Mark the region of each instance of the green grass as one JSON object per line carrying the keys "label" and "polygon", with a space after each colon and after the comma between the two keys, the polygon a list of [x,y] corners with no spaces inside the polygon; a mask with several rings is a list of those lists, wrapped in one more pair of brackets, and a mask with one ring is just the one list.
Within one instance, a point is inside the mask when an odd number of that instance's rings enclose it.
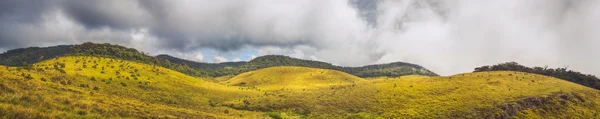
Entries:
{"label": "green grass", "polygon": [[239,75],[208,79],[192,77],[169,69],[134,62],[105,58],[78,56],[69,56],[49,60],[34,64],[31,68],[8,67],[0,66],[0,111],[0,117],[7,118],[476,118],[499,117],[544,118],[600,118],[600,91],[559,79],[540,75],[517,72],[485,72],[461,74],[445,77],[434,77],[413,75],[393,78],[386,77],[372,78],[367,80],[338,71],[332,70],[298,67],[273,67],[244,73]]}

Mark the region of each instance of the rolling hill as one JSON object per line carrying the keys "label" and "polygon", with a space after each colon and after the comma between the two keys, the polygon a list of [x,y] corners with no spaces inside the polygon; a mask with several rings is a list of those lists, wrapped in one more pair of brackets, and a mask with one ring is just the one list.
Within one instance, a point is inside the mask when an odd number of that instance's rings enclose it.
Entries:
{"label": "rolling hill", "polygon": [[299,89],[314,88],[339,84],[344,84],[356,82],[364,79],[342,72],[333,70],[311,68],[299,67],[282,66],[280,67],[272,67],[244,73],[234,77],[228,81],[229,85],[245,86],[250,87],[256,87],[262,89],[278,90],[283,88],[288,89]]}
{"label": "rolling hill", "polygon": [[0,70],[0,111],[0,116],[6,118],[118,118],[130,117],[143,118],[256,118],[265,117],[260,113],[213,106],[217,103],[260,95],[259,91],[245,90],[235,87],[220,85],[164,68],[135,62],[106,58],[82,56],[68,56],[55,58],[34,64],[31,68],[10,67],[4,66]]}
{"label": "rolling hill", "polygon": [[[350,118],[358,119],[367,118],[600,118],[600,91],[586,86],[571,82],[567,79],[558,79],[563,75],[553,76],[557,72],[541,75],[537,72],[495,71],[503,68],[478,68],[477,72],[460,74],[449,76],[413,75],[403,74],[399,77],[376,77],[362,78],[356,75],[359,71],[367,75],[380,75],[376,72],[395,72],[404,68],[397,68],[411,64],[397,63],[359,67],[351,70],[321,62],[294,59],[284,56],[270,56],[260,57],[248,62],[208,64],[216,69],[199,70],[185,60],[175,62],[146,55],[133,49],[104,44],[85,44],[81,45],[52,47],[53,51],[47,51],[42,48],[35,48],[12,50],[0,56],[2,63],[12,63],[16,65],[0,65],[0,117],[5,118],[238,118]],[[181,71],[193,71],[199,74],[208,75],[208,70],[233,69],[240,72],[231,74],[223,78],[199,77]],[[578,76],[575,71],[562,73]],[[417,66],[409,66],[413,72]],[[25,63],[17,64],[20,58]]]}
{"label": "rolling hill", "polygon": [[[271,112],[275,115],[294,115],[306,118],[515,118],[599,118],[600,91],[563,80],[541,75],[518,72],[480,72],[455,75],[447,77],[407,76],[396,78],[378,78],[370,80],[360,80],[353,82],[343,82],[336,85],[324,86],[311,89],[283,88],[288,86],[279,84],[273,86],[280,86],[280,90],[266,90],[259,86],[256,90],[266,91],[263,96],[248,99],[241,101],[231,101],[224,104],[233,108],[254,111],[262,111]],[[253,74],[258,74],[264,71],[268,73],[274,71],[260,70]]]}
{"label": "rolling hill", "polygon": [[569,70],[566,68],[559,68],[553,69],[555,68],[541,67],[535,67],[531,68],[529,67],[523,66],[515,62],[507,62],[505,63],[497,64],[497,65],[477,67],[474,72],[497,71],[515,71],[533,73],[538,74],[555,77],[558,78],[569,81],[600,90],[600,79],[593,75],[588,74],[584,74],[580,72]]}
{"label": "rolling hill", "polygon": [[106,43],[100,44],[86,42],[86,43],[75,45],[65,45],[41,48],[37,47],[23,48],[11,50],[4,53],[0,54],[0,64],[11,66],[23,66],[62,56],[93,56],[120,59],[160,66],[184,73],[185,74],[198,77],[216,77],[236,75],[242,73],[259,69],[277,66],[299,66],[337,70],[352,74],[361,77],[374,77],[385,76],[394,77],[406,75],[411,75],[415,74],[420,75],[436,76],[438,75],[418,65],[400,62],[360,67],[345,67],[335,66],[329,63],[298,59],[285,56],[273,55],[269,55],[256,58],[248,62],[205,63],[186,60],[166,55],[150,56],[146,53],[141,52],[135,49]]}

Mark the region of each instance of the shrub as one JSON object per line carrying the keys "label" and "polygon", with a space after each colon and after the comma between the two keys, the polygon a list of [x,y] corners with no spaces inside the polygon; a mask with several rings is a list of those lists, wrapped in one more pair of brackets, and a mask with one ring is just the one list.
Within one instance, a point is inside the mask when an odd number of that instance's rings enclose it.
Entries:
{"label": "shrub", "polygon": [[29,74],[27,74],[24,78],[30,80],[34,78]]}
{"label": "shrub", "polygon": [[125,87],[127,86],[126,83],[122,82],[121,81],[121,85]]}
{"label": "shrub", "polygon": [[274,119],[283,119],[283,118],[280,113],[274,112],[270,112],[266,113],[266,115]]}
{"label": "shrub", "polygon": [[58,71],[62,73],[66,73],[66,71],[62,69],[58,69]]}
{"label": "shrub", "polygon": [[88,84],[80,84],[79,87],[86,88],[90,87],[89,86]]}

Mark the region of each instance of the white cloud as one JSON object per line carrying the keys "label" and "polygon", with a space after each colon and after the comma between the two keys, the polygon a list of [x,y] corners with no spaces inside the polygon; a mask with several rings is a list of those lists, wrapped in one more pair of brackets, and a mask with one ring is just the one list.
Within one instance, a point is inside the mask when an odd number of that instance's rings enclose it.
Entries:
{"label": "white cloud", "polygon": [[203,61],[204,59],[204,54],[203,56],[202,52],[198,52],[195,57],[196,61]]}
{"label": "white cloud", "polygon": [[216,61],[215,62],[219,63],[224,62],[228,62],[229,60],[227,58],[219,56],[215,56],[212,58]]}
{"label": "white cloud", "polygon": [[234,62],[238,62],[242,60],[238,57],[234,58],[232,61]]}

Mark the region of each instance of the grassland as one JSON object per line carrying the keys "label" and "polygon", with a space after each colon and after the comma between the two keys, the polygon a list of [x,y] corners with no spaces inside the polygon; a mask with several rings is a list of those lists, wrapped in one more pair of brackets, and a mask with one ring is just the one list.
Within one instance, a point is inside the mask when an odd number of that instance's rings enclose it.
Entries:
{"label": "grassland", "polygon": [[234,110],[224,107],[215,107],[214,104],[226,101],[259,95],[259,91],[243,90],[236,87],[226,86],[208,82],[167,69],[133,62],[112,59],[91,57],[63,57],[35,64],[30,70],[13,67],[5,67],[0,70],[2,78],[0,85],[0,110],[5,110],[0,112],[1,117],[34,118],[51,118],[55,117],[68,118],[91,118],[131,117],[168,118],[207,118],[211,117],[222,118],[259,118],[265,115],[255,112]]}
{"label": "grassland", "polygon": [[364,79],[343,72],[332,70],[311,68],[299,67],[283,66],[281,67],[275,67],[267,68],[256,71],[247,72],[234,77],[227,81],[227,84],[232,85],[243,86],[248,87],[252,87],[269,90],[288,89],[312,89],[320,87],[327,87],[327,86],[344,84],[353,83]]}
{"label": "grassland", "polygon": [[160,67],[115,59],[80,56],[58,57],[27,67],[0,67],[0,117],[7,118],[507,118],[511,117],[534,118],[600,118],[600,91],[562,80],[546,76],[519,72],[484,72],[460,74],[446,77],[434,77],[413,75],[393,78],[385,77],[364,79],[341,72],[332,70],[298,67],[273,67],[244,73],[239,75],[210,79],[191,77],[175,71]]}
{"label": "grassland", "polygon": [[545,76],[518,72],[482,72],[478,73],[461,74],[447,77],[407,76],[396,78],[376,78],[343,84],[297,90],[292,88],[282,88],[287,85],[279,85],[281,90],[270,90],[265,92],[263,96],[242,101],[233,101],[226,103],[235,108],[259,111],[269,111],[278,112],[282,115],[297,115],[301,117],[316,118],[396,118],[400,117],[409,118],[487,118],[491,117],[502,118],[514,117],[577,118],[600,118],[600,108],[598,108],[600,92],[596,90],[566,81]]}

